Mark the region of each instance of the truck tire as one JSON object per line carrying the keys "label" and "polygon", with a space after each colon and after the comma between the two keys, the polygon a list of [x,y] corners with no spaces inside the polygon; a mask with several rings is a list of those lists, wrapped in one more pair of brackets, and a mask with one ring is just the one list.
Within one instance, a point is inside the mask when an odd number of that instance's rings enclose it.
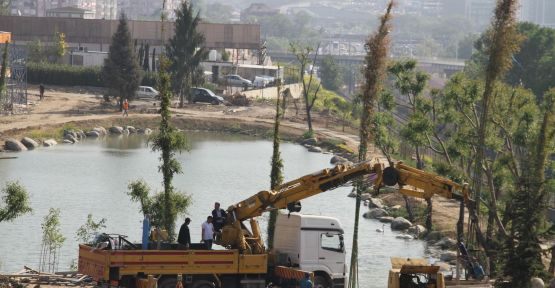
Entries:
{"label": "truck tire", "polygon": [[200,281],[195,281],[191,287],[194,288],[215,288],[215,284],[211,281],[205,280],[198,280]]}
{"label": "truck tire", "polygon": [[327,277],[320,275],[315,275],[314,278],[314,288],[331,288],[331,284]]}
{"label": "truck tire", "polygon": [[173,277],[168,277],[160,280],[158,284],[158,288],[175,288],[177,284],[177,278]]}

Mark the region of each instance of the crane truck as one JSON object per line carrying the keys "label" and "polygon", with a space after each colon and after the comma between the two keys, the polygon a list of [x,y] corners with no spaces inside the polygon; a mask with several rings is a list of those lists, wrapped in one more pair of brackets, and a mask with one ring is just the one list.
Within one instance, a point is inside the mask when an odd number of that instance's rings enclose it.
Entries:
{"label": "crane truck", "polygon": [[[302,278],[308,272],[313,278],[315,287],[345,288],[346,269],[343,236],[344,231],[339,221],[331,217],[302,215],[300,201],[318,194],[347,184],[362,177],[372,182],[374,188],[398,185],[401,193],[412,197],[427,198],[437,194],[444,197],[470,201],[467,187],[431,173],[416,169],[401,163],[385,168],[383,164],[373,160],[356,164],[341,164],[299,178],[281,185],[272,191],[261,191],[244,200],[229,207],[225,225],[214,241],[225,250],[203,250],[201,245],[191,245],[190,249],[180,250],[176,244],[167,243],[154,249],[142,250],[140,244],[134,244],[121,237],[110,249],[98,249],[92,244],[80,244],[78,267],[80,273],[91,276],[95,281],[126,287],[135,287],[136,280],[151,275],[158,275],[158,286],[162,288],[176,287],[178,275],[183,275],[183,281],[186,287],[201,288],[223,287],[228,288],[266,288],[268,283],[278,281],[287,287],[287,280]],[[290,214],[279,214],[276,222],[274,248],[268,251],[262,238],[257,218],[267,211],[287,209]]]}

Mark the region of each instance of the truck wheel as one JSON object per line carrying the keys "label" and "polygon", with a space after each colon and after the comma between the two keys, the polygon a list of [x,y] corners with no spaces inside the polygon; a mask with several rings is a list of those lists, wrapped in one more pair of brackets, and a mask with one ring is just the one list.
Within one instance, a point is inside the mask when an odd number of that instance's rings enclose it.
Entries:
{"label": "truck wheel", "polygon": [[158,283],[158,288],[175,288],[177,285],[177,279],[174,277],[171,277],[163,279]]}
{"label": "truck wheel", "polygon": [[215,286],[213,282],[205,280],[201,280],[199,281],[195,281],[192,286],[192,288],[215,288]]}
{"label": "truck wheel", "polygon": [[330,282],[325,276],[319,275],[315,275],[314,278],[314,288],[329,288],[331,287]]}

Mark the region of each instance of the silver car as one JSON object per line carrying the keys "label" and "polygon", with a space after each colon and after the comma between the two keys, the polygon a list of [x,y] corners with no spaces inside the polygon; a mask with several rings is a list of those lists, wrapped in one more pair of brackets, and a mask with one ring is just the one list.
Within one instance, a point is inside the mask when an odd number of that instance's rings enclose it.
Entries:
{"label": "silver car", "polygon": [[147,98],[154,99],[159,97],[159,92],[153,88],[149,86],[139,86],[138,90],[136,92],[136,97],[139,98]]}
{"label": "silver car", "polygon": [[227,75],[225,76],[225,80],[226,84],[230,86],[245,87],[252,87],[253,83],[249,80],[245,79],[238,75],[233,74],[231,75]]}

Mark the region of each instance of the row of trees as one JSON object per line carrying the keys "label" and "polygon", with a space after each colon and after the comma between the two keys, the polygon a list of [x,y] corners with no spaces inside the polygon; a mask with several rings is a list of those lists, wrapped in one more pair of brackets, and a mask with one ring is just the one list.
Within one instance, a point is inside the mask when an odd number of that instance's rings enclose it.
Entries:
{"label": "row of trees", "polygon": [[[184,2],[176,12],[175,33],[165,47],[165,51],[161,54],[160,58],[168,57],[168,71],[171,82],[171,91],[179,97],[180,107],[184,107],[185,99],[190,100],[190,88],[202,82],[203,76],[198,76],[199,64],[208,56],[208,51],[204,46],[204,36],[196,30],[200,20],[199,14],[194,14],[191,4]],[[126,17],[123,13],[116,33],[113,35],[108,57],[105,61],[102,72],[105,85],[111,88],[112,92],[119,96],[120,111],[122,109],[123,99],[133,99],[143,75],[142,70],[156,69],[156,49],[152,50],[152,65],[150,65],[150,44],[142,45],[137,49],[133,44]]]}
{"label": "row of trees", "polygon": [[[473,182],[473,196],[479,207],[473,207],[479,217],[484,210],[485,230],[481,228],[478,219],[471,218],[472,227],[467,239],[476,239],[487,256],[490,274],[510,283],[511,287],[528,287],[532,276],[548,277],[542,261],[541,243],[552,231],[545,218],[548,199],[553,196],[553,179],[549,177],[552,163],[550,156],[554,154],[555,112],[553,105],[555,90],[550,88],[548,63],[552,49],[548,44],[553,31],[530,24],[515,25],[516,0],[498,1],[492,26],[477,42],[477,52],[465,73],[454,75],[442,90],[427,89],[428,76],[416,70],[416,61],[403,61],[390,64],[387,69],[391,85],[385,85],[372,93],[374,100],[365,100],[375,104],[375,109],[370,109],[371,123],[361,122],[361,131],[370,127],[370,137],[390,161],[397,156],[399,139],[409,144],[415,151],[417,167],[424,168],[421,150],[425,148],[440,157],[430,168],[459,182]],[[367,62],[367,70],[377,61],[372,48],[380,42],[371,37]],[[366,74],[366,87],[374,87],[375,75],[380,75],[380,69]],[[431,229],[431,201],[429,201],[427,224]]]}

